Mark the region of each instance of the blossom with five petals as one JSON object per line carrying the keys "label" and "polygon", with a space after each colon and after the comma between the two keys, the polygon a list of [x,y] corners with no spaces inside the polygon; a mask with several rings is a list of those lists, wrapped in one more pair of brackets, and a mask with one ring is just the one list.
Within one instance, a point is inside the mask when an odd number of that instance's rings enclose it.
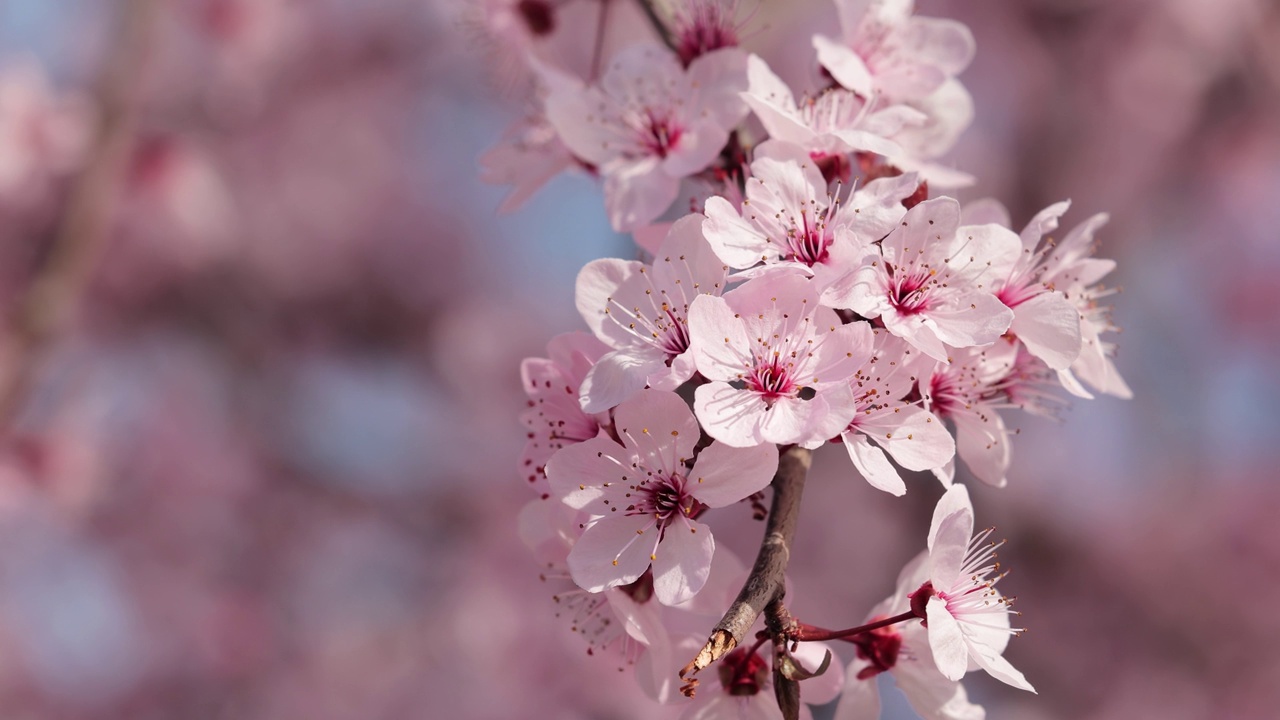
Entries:
{"label": "blossom with five petals", "polygon": [[732,268],[748,268],[747,278],[778,269],[795,270],[812,277],[817,290],[823,290],[854,268],[865,255],[869,245],[890,232],[907,211],[901,201],[915,192],[919,184],[912,174],[874,180],[844,199],[828,194],[826,182],[814,163],[800,146],[770,141],[758,148],[740,210],[720,196],[706,200],[703,230],[709,243],[721,259]]}
{"label": "blossom with five petals", "polygon": [[723,48],[695,58],[686,70],[674,54],[658,45],[645,44],[628,47],[615,55],[599,85],[589,85],[546,66],[539,69],[548,90],[545,107],[547,119],[573,154],[596,168],[604,180],[605,203],[614,229],[625,232],[653,221],[671,205],[678,195],[681,179],[704,170],[726,146],[730,132],[748,111],[738,94],[746,89],[745,54],[736,48]]}
{"label": "blossom with five petals", "polygon": [[580,313],[595,335],[614,349],[599,359],[583,380],[580,399],[583,410],[590,413],[606,411],[647,386],[672,391],[694,374],[694,361],[689,349],[688,311],[693,300],[703,294],[718,296],[723,292],[728,270],[703,238],[701,215],[689,215],[671,225],[651,264],[609,258],[590,262],[579,274],[576,285],[576,303]]}
{"label": "blossom with five petals", "polygon": [[954,457],[955,442],[940,420],[916,402],[908,402],[906,398],[915,391],[918,377],[922,374],[927,378],[934,362],[917,352],[902,340],[881,329],[876,329],[873,353],[850,380],[858,410],[840,435],[855,467],[872,486],[898,496],[905,494],[905,483],[886,455],[908,470],[921,471],[942,468]]}
{"label": "blossom with five petals", "polygon": [[694,408],[706,432],[723,443],[744,447],[764,443],[797,444],[815,448],[847,427],[856,406],[847,380],[870,355],[873,335],[868,323],[859,322],[843,325],[834,310],[819,305],[815,283],[796,272],[752,279],[721,297],[699,296],[689,311],[691,347],[699,372],[711,382],[696,388]]}
{"label": "blossom with five petals", "polygon": [[994,587],[1004,574],[989,577],[1000,570],[994,553],[1002,543],[988,541],[992,528],[974,535],[974,514],[967,490],[963,484],[954,484],[940,499],[933,516],[928,541],[929,563],[929,582],[911,595],[912,609],[918,611],[923,606],[927,624],[929,644],[939,671],[949,680],[959,680],[971,667],[983,669],[995,678],[1015,687],[1034,692],[1034,688],[1002,655],[1011,636],[1022,631],[1010,626],[1010,600],[1002,596]]}
{"label": "blossom with five petals", "polygon": [[982,281],[984,273],[991,264],[1002,262],[1003,257],[1018,253],[1017,238],[992,226],[960,226],[960,205],[953,198],[941,197],[923,202],[910,209],[896,227],[855,271],[832,287],[831,305],[852,310],[867,318],[880,318],[887,329],[935,359],[947,362],[951,348],[982,346],[995,342],[1008,329],[1014,315]]}
{"label": "blossom with five petals", "polygon": [[567,504],[592,516],[566,560],[575,583],[592,593],[634,582],[652,566],[654,594],[663,605],[685,602],[702,588],[708,577],[715,542],[708,526],[695,520],[705,508],[727,507],[767,487],[777,469],[778,449],[771,445],[737,448],[714,442],[698,453],[699,425],[684,401],[673,392],[645,389],[615,409],[613,422],[619,442],[603,435],[562,449],[549,461],[546,472],[554,493]]}
{"label": "blossom with five petals", "polygon": [[[926,629],[921,622],[910,621],[853,636],[850,640],[857,648],[856,657],[846,668],[844,685],[833,720],[877,720],[880,716],[880,695],[876,678],[882,673],[889,672],[913,709],[925,720],[984,720],[985,712],[981,706],[971,703],[964,688],[959,682],[943,676],[935,664]],[[929,579],[928,554],[926,550],[916,556],[900,573],[894,594],[874,607],[868,615],[867,623],[904,613],[910,609],[909,595]]]}

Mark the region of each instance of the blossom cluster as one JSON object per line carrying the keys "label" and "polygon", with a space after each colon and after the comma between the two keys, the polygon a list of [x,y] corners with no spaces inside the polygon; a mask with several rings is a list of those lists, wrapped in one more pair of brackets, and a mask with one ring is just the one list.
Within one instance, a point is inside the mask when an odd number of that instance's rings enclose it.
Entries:
{"label": "blossom cluster", "polygon": [[[528,438],[519,469],[536,496],[521,516],[521,532],[543,566],[561,616],[598,653],[635,666],[639,685],[686,717],[783,717],[769,669],[790,665],[808,703],[838,702],[836,715],[846,719],[878,717],[875,675],[891,671],[917,711],[927,718],[983,718],[959,681],[977,668],[1016,688],[1033,687],[1002,655],[1014,629],[990,530],[974,532],[974,510],[956,465],[987,486],[1005,486],[1012,452],[1011,410],[1054,416],[1068,394],[1130,396],[1114,365],[1105,279],[1115,262],[1093,256],[1106,215],[1093,215],[1058,238],[1053,236],[1070,203],[1051,204],[1016,232],[1006,209],[991,199],[963,204],[939,191],[962,189],[974,178],[941,160],[973,118],[973,101],[957,77],[974,56],[974,38],[960,22],[917,16],[909,0],[835,0],[842,33],[812,37],[813,88],[799,94],[741,42],[733,2],[690,0],[663,11],[641,2],[654,31],[614,49],[600,41],[588,68],[575,68],[556,47],[581,40],[557,24],[561,5],[543,2],[504,2],[493,27],[521,54],[538,89],[535,110],[483,159],[487,178],[515,186],[508,204],[515,205],[560,171],[579,170],[599,179],[612,227],[635,236],[638,259],[593,260],[577,275],[576,305],[588,330],[562,334],[522,365]],[[740,503],[761,515],[782,454],[843,443],[855,476],[896,497],[906,494],[910,472],[931,473],[944,487],[923,552],[903,570],[893,595],[868,613],[866,629],[824,632],[802,624],[732,650],[689,700],[676,692],[678,671],[748,578],[744,563],[716,544],[712,523],[745,519]],[[857,648],[848,668],[826,668],[824,639],[847,639]],[[597,32],[636,32],[620,22]]]}

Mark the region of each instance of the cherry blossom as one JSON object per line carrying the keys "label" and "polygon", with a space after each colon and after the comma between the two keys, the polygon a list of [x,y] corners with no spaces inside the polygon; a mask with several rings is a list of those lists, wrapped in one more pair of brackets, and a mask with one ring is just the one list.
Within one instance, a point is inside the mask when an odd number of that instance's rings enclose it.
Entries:
{"label": "cherry blossom", "polygon": [[578,310],[596,336],[615,349],[601,357],[582,382],[581,403],[584,411],[592,413],[607,410],[647,386],[672,391],[694,374],[694,362],[689,350],[688,311],[693,299],[704,294],[719,296],[723,291],[728,272],[703,237],[701,215],[688,215],[672,225],[651,264],[605,258],[591,262],[578,275],[576,299]]}
{"label": "cherry blossom", "polygon": [[529,398],[528,408],[521,416],[521,421],[528,430],[528,439],[519,461],[521,470],[529,483],[544,496],[550,491],[546,481],[545,464],[556,451],[567,445],[596,437],[600,428],[600,420],[582,411],[578,400],[579,386],[593,365],[609,349],[587,333],[575,332],[557,335],[547,345],[548,358],[526,358],[521,365],[522,383]]}
{"label": "cherry blossom", "polygon": [[738,30],[735,19],[738,8],[738,0],[681,0],[674,4],[671,15],[671,30],[678,55],[686,67],[696,58],[718,49],[734,47],[739,45]]}
{"label": "cherry blossom", "polygon": [[[901,201],[915,192],[918,184],[913,174],[872,181],[844,201],[827,193],[827,185],[814,163],[799,146],[771,141],[759,149],[746,185],[746,196],[739,211],[723,197],[711,197],[706,202],[705,235],[718,256],[732,268],[752,268],[764,263],[758,270],[794,269],[812,277],[817,289],[822,291],[857,265],[867,251],[867,247],[893,229],[906,211]],[[760,273],[744,273],[747,278]]]}
{"label": "cherry blossom", "polygon": [[[1009,329],[1027,348],[1034,355],[1056,370],[1064,370],[1075,361],[1081,350],[1080,314],[1063,294],[1042,279],[1047,269],[1046,263],[1053,247],[1051,243],[1042,243],[1042,237],[1057,228],[1058,218],[1069,208],[1069,202],[1061,202],[1050,206],[1035,216],[1017,237],[1023,249],[1016,255],[1004,255],[987,270],[985,277],[1001,301],[1013,311],[1014,317]],[[990,232],[1012,234],[1006,227],[1007,222],[986,224]]]}
{"label": "cherry blossom", "polygon": [[[1062,385],[1073,394],[1086,398],[1093,397],[1075,378],[1079,375],[1101,392],[1127,398],[1131,393],[1111,362],[1114,346],[1099,339],[1100,333],[1117,330],[1111,322],[1108,309],[1097,302],[1114,291],[1097,284],[1116,267],[1114,260],[1092,257],[1097,245],[1093,234],[1109,220],[1107,214],[1097,214],[1072,229],[1061,242],[1042,238],[1057,228],[1059,219],[1071,205],[1068,200],[1050,206],[1035,216],[1020,234],[1024,252],[1011,267],[993,269],[993,276],[1004,276],[1003,287],[996,293],[1016,314],[1010,329],[1027,347],[1030,352],[1058,372]],[[972,222],[988,222],[1008,227],[1008,212],[996,201],[987,199],[965,208],[965,220]]]}
{"label": "cherry blossom", "polygon": [[764,60],[753,54],[747,61],[748,88],[741,96],[765,128],[771,139],[792,143],[802,147],[815,158],[843,155],[855,151],[864,151],[889,156],[902,154],[902,147],[890,139],[905,127],[923,124],[928,118],[920,111],[901,105],[878,107],[864,96],[841,88],[830,88],[797,103],[789,87],[773,73]]}
{"label": "cherry blossom", "polygon": [[916,352],[903,341],[882,329],[874,330],[875,344],[872,354],[851,379],[857,405],[857,412],[841,436],[855,467],[872,486],[895,495],[903,495],[907,488],[886,454],[907,470],[921,471],[943,468],[955,454],[955,442],[940,420],[915,402],[907,402],[907,396],[915,392],[917,379],[922,372],[927,378],[934,361]]}
{"label": "cherry blossom", "polygon": [[654,594],[666,606],[683,602],[698,592],[707,580],[715,544],[709,527],[693,519],[705,509],[733,504],[766,487],[777,469],[777,449],[769,444],[740,449],[714,442],[695,456],[699,435],[698,423],[680,396],[667,391],[645,390],[618,406],[613,415],[619,442],[603,436],[561,449],[548,463],[547,472],[554,493],[570,506],[594,516],[566,559],[575,583],[592,593],[634,582],[652,566]]}
{"label": "cherry blossom", "polygon": [[748,112],[738,94],[746,88],[745,55],[735,48],[720,49],[698,57],[684,70],[675,54],[652,44],[628,47],[615,55],[599,85],[585,86],[581,81],[545,67],[540,72],[547,87],[546,116],[566,146],[580,159],[597,167],[604,180],[605,201],[613,228],[624,232],[653,221],[671,205],[679,191],[680,179],[702,171],[717,157],[729,138],[730,131]]}
{"label": "cherry blossom", "polygon": [[[702,683],[691,701],[683,703],[686,708],[680,716],[681,720],[782,720],[783,716],[775,699],[771,661],[766,654],[753,647],[739,647],[728,654],[720,661],[715,677]],[[813,716],[808,704],[823,705],[837,698],[844,678],[841,666],[833,662],[823,674],[802,681],[799,719],[810,720]],[[819,642],[800,643],[790,656],[809,672],[816,671],[831,651],[827,644]],[[687,643],[682,646],[696,652],[697,644]]]}
{"label": "cherry blossom", "polygon": [[923,99],[939,89],[945,82],[962,71],[971,61],[976,48],[969,29],[955,20],[912,16],[914,0],[835,0],[843,33],[843,42],[837,42],[819,34],[813,41],[821,65],[843,86],[865,97],[880,95],[894,102]]}
{"label": "cherry blossom", "polygon": [[970,63],[974,53],[974,40],[965,25],[949,19],[913,17],[913,1],[907,0],[837,0],[843,34],[843,43],[818,34],[813,39],[819,62],[842,87],[876,103],[915,111],[919,118],[890,137],[902,151],[888,154],[893,165],[908,171],[916,171],[934,187],[956,188],[973,184],[972,176],[929,161],[949,151],[962,131],[973,121],[973,99],[955,77]]}
{"label": "cherry blossom", "polygon": [[[912,707],[925,720],[984,720],[985,712],[981,706],[970,703],[963,685],[942,675],[934,661],[927,630],[922,622],[907,621],[850,637],[857,648],[855,659],[848,665],[834,720],[877,720],[880,716],[880,697],[876,677],[889,671]],[[911,609],[910,594],[929,580],[928,551],[916,556],[900,573],[894,594],[874,607],[867,618],[868,623],[898,615]]]}
{"label": "cherry blossom", "polygon": [[585,641],[588,655],[610,657],[625,665],[661,663],[662,669],[669,663],[671,641],[657,603],[651,602],[653,595],[652,575],[647,573],[631,584],[598,592],[588,592],[574,584],[566,568],[566,558],[581,534],[580,512],[563,504],[531,501],[519,513],[517,525],[519,535],[541,566],[540,579],[553,589],[554,616]]}
{"label": "cherry blossom", "polygon": [[[990,348],[959,350],[949,363],[938,363],[930,374],[922,375],[919,385],[926,407],[938,417],[953,423],[955,430],[956,454],[977,478],[990,485],[1002,487],[1008,482],[1005,476],[1011,460],[1010,432],[998,410],[1011,406],[1002,385],[1015,365],[1017,356],[1017,345],[1001,341]],[[935,472],[943,482],[949,484],[954,476],[954,462]]]}
{"label": "cherry blossom", "polygon": [[992,528],[974,535],[973,509],[965,485],[955,484],[943,495],[935,509],[928,540],[929,564],[929,582],[911,595],[911,607],[918,612],[922,605],[927,618],[928,640],[939,671],[949,680],[959,680],[973,663],[997,679],[1015,687],[1034,692],[1034,688],[1002,655],[1011,635],[1022,632],[1010,626],[1010,600],[1002,596],[994,587],[1005,574],[990,576],[999,570],[995,552],[1002,543],[988,541]]}
{"label": "cherry blossom", "polygon": [[818,304],[818,295],[813,283],[800,274],[783,274],[750,280],[722,297],[699,297],[691,307],[689,319],[691,345],[698,371],[711,382],[696,389],[694,407],[705,431],[719,441],[742,448],[763,442],[817,446],[846,428],[856,408],[847,380],[871,353],[872,331],[866,323],[841,324],[835,312]]}
{"label": "cherry blossom", "polygon": [[832,289],[832,305],[850,309],[867,318],[880,318],[888,330],[935,359],[946,362],[952,348],[988,345],[996,341],[1008,328],[1014,315],[981,280],[989,265],[1002,262],[1002,258],[1017,252],[1016,238],[991,226],[959,227],[960,206],[953,198],[941,197],[915,205],[858,269]]}
{"label": "cherry blossom", "polygon": [[1115,350],[1115,345],[1100,338],[1103,332],[1119,332],[1110,316],[1110,308],[1099,302],[1116,291],[1101,285],[1101,280],[1115,268],[1115,260],[1092,257],[1097,245],[1093,234],[1110,219],[1104,212],[1093,216],[1076,226],[1055,246],[1046,259],[1042,281],[1061,290],[1069,301],[1079,310],[1082,344],[1080,355],[1067,370],[1059,370],[1059,377],[1065,387],[1076,395],[1090,397],[1075,379],[1081,379],[1100,392],[1124,399],[1132,398],[1132,392],[1119,374],[1112,360]]}

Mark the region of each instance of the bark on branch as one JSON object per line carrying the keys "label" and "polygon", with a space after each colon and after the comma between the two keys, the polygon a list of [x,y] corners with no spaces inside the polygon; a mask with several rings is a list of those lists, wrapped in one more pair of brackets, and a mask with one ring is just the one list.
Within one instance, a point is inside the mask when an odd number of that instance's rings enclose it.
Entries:
{"label": "bark on branch", "polygon": [[99,128],[85,164],[73,184],[47,259],[17,307],[0,348],[0,427],[7,430],[20,406],[47,344],[67,324],[97,259],[133,145],[137,115],[141,72],[150,47],[149,40],[160,0],[128,0],[120,13],[118,34],[104,68],[99,98]]}
{"label": "bark on branch", "polygon": [[690,680],[690,688],[697,683],[691,677],[737,647],[768,604],[781,600],[784,592],[783,577],[789,561],[791,544],[795,533],[803,489],[812,456],[811,450],[793,446],[782,453],[777,473],[772,482],[774,494],[765,533],[753,568],[737,598],[714,628],[707,642],[694,659],[680,671],[680,678]]}
{"label": "bark on branch", "polygon": [[674,51],[679,51],[671,31],[661,17],[655,5],[654,0],[638,0],[638,4],[644,13],[650,24],[658,35],[660,40],[669,48]]}

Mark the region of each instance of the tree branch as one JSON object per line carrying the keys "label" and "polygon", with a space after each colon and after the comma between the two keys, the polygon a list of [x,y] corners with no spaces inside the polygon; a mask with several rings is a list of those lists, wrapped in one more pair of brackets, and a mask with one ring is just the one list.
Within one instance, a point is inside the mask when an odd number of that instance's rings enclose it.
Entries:
{"label": "tree branch", "polygon": [[128,0],[119,17],[119,28],[110,57],[106,61],[99,92],[100,112],[98,131],[84,166],[71,187],[66,206],[56,230],[46,262],[19,303],[0,349],[0,428],[7,428],[17,413],[45,346],[66,323],[95,264],[132,150],[136,124],[141,71],[150,46],[149,39],[158,4],[158,0]]}
{"label": "tree branch", "polygon": [[673,51],[678,51],[675,40],[670,30],[660,16],[657,11],[654,0],[637,0],[640,7],[651,25],[657,33],[664,44]]}
{"label": "tree branch", "polygon": [[707,642],[694,659],[679,672],[680,677],[689,681],[685,691],[690,693],[697,682],[692,676],[733,650],[740,643],[768,604],[781,600],[784,590],[783,577],[789,561],[791,544],[795,533],[803,488],[812,458],[812,451],[796,446],[783,451],[779,461],[779,468],[772,482],[774,493],[766,530],[753,568],[737,598],[714,628]]}

